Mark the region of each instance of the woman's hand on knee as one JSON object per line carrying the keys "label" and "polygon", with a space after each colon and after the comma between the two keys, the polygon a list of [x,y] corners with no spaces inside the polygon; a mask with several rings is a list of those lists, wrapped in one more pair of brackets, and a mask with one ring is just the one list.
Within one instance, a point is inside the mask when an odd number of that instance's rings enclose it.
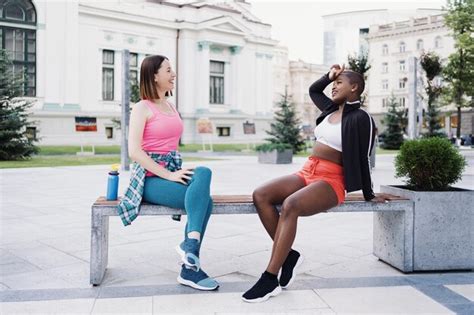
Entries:
{"label": "woman's hand on knee", "polygon": [[188,182],[186,182],[191,180],[191,177],[194,173],[192,169],[188,168],[183,168],[183,169],[175,171],[176,172],[170,172],[167,179],[168,180],[181,183],[187,186]]}

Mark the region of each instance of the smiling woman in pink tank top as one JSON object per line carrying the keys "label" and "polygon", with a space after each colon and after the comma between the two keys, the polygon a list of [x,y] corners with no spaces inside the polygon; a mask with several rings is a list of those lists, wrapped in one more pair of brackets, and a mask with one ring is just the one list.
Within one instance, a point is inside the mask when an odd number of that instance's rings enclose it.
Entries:
{"label": "smiling woman in pink tank top", "polygon": [[129,225],[138,216],[141,202],[156,204],[178,209],[185,209],[187,216],[187,221],[184,239],[176,248],[182,263],[181,270],[177,279],[179,283],[200,290],[214,290],[218,288],[219,284],[202,270],[200,263],[200,253],[201,243],[214,205],[210,195],[211,170],[207,167],[181,168],[182,160],[178,150],[179,140],[183,131],[183,123],[177,110],[167,99],[172,93],[176,76],[168,59],[164,56],[156,55],[144,59],[141,66],[140,81],[140,93],[141,101],[134,105],[130,118],[129,135],[129,155],[134,162],[129,186],[117,208],[124,225]]}

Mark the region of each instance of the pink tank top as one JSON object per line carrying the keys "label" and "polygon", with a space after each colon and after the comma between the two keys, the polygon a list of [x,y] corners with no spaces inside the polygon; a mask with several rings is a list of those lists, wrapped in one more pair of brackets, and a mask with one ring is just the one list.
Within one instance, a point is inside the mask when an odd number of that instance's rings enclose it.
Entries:
{"label": "pink tank top", "polygon": [[142,100],[154,115],[147,120],[144,129],[142,141],[142,149],[147,152],[166,154],[171,151],[177,150],[179,141],[183,131],[183,123],[177,111],[173,108],[173,114],[165,114],[160,112],[153,102],[146,100]]}

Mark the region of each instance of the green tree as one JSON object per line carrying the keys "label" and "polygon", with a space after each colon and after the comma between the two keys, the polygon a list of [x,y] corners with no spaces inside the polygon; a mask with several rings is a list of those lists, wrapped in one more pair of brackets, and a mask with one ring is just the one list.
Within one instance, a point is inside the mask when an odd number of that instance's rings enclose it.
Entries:
{"label": "green tree", "polygon": [[454,103],[457,109],[458,124],[456,134],[459,140],[461,133],[461,107],[472,106],[474,90],[474,39],[473,35],[474,23],[474,0],[448,0],[447,7],[448,11],[444,18],[445,23],[450,30],[455,42],[455,52],[450,55],[446,66],[443,72],[444,80],[448,83],[443,92],[446,102],[450,103]]}
{"label": "green tree", "polygon": [[294,105],[291,101],[291,98],[285,89],[285,93],[278,104],[279,109],[275,113],[275,122],[271,124],[271,130],[265,132],[273,137],[265,139],[274,144],[288,144],[293,148],[293,153],[297,153],[301,151],[305,148],[305,144],[301,137],[299,128],[300,122],[296,115],[296,111]]}
{"label": "green tree", "polygon": [[13,72],[12,62],[10,60],[6,51],[0,48],[0,81],[0,160],[19,160],[27,158],[33,154],[38,152],[38,148],[34,144],[35,140],[31,139],[26,136],[26,127],[33,125],[28,120],[28,111],[34,103],[21,97],[25,77],[20,75],[15,75]]}
{"label": "green tree", "polygon": [[[368,60],[368,53],[366,52],[359,53],[361,54],[348,55],[348,62],[349,70],[351,70],[359,73],[363,75],[365,81],[366,79],[367,81],[367,73],[371,67]],[[362,93],[364,94],[361,97],[361,101],[364,102],[367,98],[366,93]]]}
{"label": "green tree", "polygon": [[361,73],[364,77],[365,80],[367,78],[367,74],[366,74],[371,67],[371,66],[368,61],[368,55],[365,51],[360,54],[348,55],[348,61],[349,69],[353,71]]}
{"label": "green tree", "polygon": [[435,84],[434,79],[440,75],[442,71],[442,67],[439,56],[433,52],[428,52],[421,55],[420,61],[421,66],[425,73],[426,79],[424,88],[427,96],[427,110],[424,118],[427,124],[428,130],[425,136],[428,137],[442,136],[443,134],[441,130],[439,104],[438,99],[442,90],[441,86]]}
{"label": "green tree", "polygon": [[405,108],[397,102],[396,97],[392,94],[387,103],[388,110],[383,120],[382,119],[382,124],[386,125],[385,136],[383,144],[380,146],[384,149],[398,150],[403,142],[403,134],[404,126],[406,125]]}

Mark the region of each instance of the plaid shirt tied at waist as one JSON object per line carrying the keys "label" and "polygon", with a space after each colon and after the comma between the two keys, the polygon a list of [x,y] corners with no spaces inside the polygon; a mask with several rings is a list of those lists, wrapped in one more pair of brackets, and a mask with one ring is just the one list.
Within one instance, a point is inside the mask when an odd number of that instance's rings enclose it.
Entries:
{"label": "plaid shirt tied at waist", "polygon": [[[135,161],[132,166],[132,171],[129,185],[120,201],[119,205],[117,207],[117,211],[124,225],[125,226],[130,225],[134,219],[135,220],[138,215],[140,210],[140,206],[143,196],[144,187],[147,170]],[[181,155],[176,151],[171,151],[167,154],[147,153],[151,158],[160,165],[164,167],[169,171],[174,172],[181,169],[182,163]]]}

